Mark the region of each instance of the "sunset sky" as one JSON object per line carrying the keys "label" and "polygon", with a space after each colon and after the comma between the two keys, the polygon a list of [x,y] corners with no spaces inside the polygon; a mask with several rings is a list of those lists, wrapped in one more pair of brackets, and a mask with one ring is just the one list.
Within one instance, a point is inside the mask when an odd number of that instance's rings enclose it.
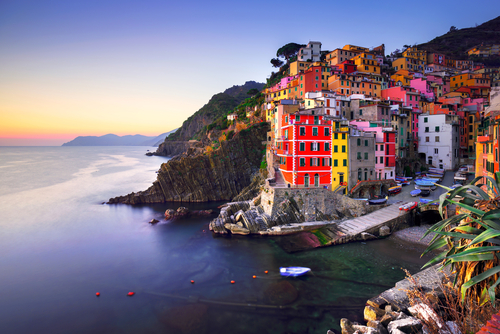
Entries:
{"label": "sunset sky", "polygon": [[384,43],[388,53],[407,44],[423,43],[445,33],[453,26],[460,28],[472,27],[499,16],[499,0],[481,1],[479,6],[452,1],[389,1],[381,2],[355,1],[351,2],[323,1],[311,3],[300,1],[125,1],[46,1],[0,0],[0,145],[60,145],[80,135],[137,134],[155,136],[179,127],[183,121],[205,104],[212,95],[249,80],[264,82],[273,69],[269,61],[274,57],[278,48],[289,42],[306,43],[311,40],[323,42],[323,49],[332,50],[347,44],[374,47]]}

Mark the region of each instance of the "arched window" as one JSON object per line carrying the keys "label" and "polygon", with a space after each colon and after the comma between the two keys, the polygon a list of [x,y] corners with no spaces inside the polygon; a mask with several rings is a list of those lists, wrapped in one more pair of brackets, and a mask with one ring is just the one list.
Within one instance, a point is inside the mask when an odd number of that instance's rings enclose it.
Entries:
{"label": "arched window", "polygon": [[306,173],[304,177],[304,185],[305,187],[309,187],[309,174]]}
{"label": "arched window", "polygon": [[362,180],[362,170],[360,167],[358,170],[358,180]]}
{"label": "arched window", "polygon": [[367,168],[365,168],[364,171],[364,180],[367,180],[368,179],[368,175]]}
{"label": "arched window", "polygon": [[314,185],[315,187],[319,187],[319,174],[316,173],[314,176]]}

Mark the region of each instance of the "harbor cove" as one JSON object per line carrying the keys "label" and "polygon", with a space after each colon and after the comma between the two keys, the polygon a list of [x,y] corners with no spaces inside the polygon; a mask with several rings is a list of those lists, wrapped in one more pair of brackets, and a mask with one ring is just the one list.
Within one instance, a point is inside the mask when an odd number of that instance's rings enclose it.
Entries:
{"label": "harbor cove", "polygon": [[[90,332],[151,333],[237,332],[242,333],[324,333],[330,329],[339,329],[340,318],[362,321],[364,307],[367,300],[392,287],[405,277],[402,267],[415,274],[427,260],[420,257],[422,247],[393,237],[292,253],[283,250],[286,236],[219,236],[209,231],[209,222],[217,217],[222,202],[206,204],[184,203],[191,211],[213,209],[213,216],[166,221],[163,213],[168,209],[178,210],[179,203],[136,205],[102,205],[113,195],[147,187],[153,180],[159,165],[169,158],[145,156],[146,147],[45,147],[41,148],[0,148],[2,157],[1,193],[2,229],[0,236],[1,263],[0,284],[1,295],[0,332],[5,333],[86,333]],[[296,278],[282,278],[279,273],[279,266],[304,266],[313,269],[310,274]],[[37,175],[28,183],[23,175]],[[149,223],[153,218],[160,221],[154,225]],[[133,297],[126,297],[131,291],[136,293]],[[54,175],[50,170],[60,170]]]}

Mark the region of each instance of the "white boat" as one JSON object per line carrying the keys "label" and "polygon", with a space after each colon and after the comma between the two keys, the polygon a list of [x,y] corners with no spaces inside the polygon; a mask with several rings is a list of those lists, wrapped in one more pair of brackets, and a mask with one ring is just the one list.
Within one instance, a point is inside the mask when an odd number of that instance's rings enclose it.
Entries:
{"label": "white boat", "polygon": [[306,267],[280,267],[280,272],[281,276],[292,277],[302,276],[303,275],[311,271],[311,269]]}

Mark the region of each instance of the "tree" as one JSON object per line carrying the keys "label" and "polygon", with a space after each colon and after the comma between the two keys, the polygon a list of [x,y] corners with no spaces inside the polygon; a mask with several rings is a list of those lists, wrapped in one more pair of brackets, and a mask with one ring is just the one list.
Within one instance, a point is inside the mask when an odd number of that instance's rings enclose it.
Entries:
{"label": "tree", "polygon": [[285,58],[287,60],[296,55],[300,49],[301,48],[305,46],[305,45],[294,43],[288,43],[277,50],[276,56]]}
{"label": "tree", "polygon": [[248,95],[253,96],[259,93],[259,90],[255,88],[250,89],[247,93]]}
{"label": "tree", "polygon": [[273,66],[278,68],[282,66],[284,63],[284,62],[277,58],[272,58],[274,59],[270,59],[272,60],[270,61]]}
{"label": "tree", "polygon": [[453,32],[458,30],[455,26],[451,26],[449,32]]}
{"label": "tree", "polygon": [[[443,268],[449,264],[456,273],[455,285],[460,288],[463,300],[467,299],[483,304],[489,301],[494,305],[496,293],[499,292],[500,274],[500,173],[496,172],[494,179],[487,176],[475,178],[470,184],[453,189],[441,186],[450,191],[441,195],[439,199],[439,212],[443,218],[443,209],[450,205],[455,205],[461,208],[462,213],[442,220],[431,227],[425,234],[434,233],[436,234],[423,254],[447,246],[445,251],[440,253],[427,263],[425,267],[440,262]],[[479,183],[485,180],[485,184]]]}

